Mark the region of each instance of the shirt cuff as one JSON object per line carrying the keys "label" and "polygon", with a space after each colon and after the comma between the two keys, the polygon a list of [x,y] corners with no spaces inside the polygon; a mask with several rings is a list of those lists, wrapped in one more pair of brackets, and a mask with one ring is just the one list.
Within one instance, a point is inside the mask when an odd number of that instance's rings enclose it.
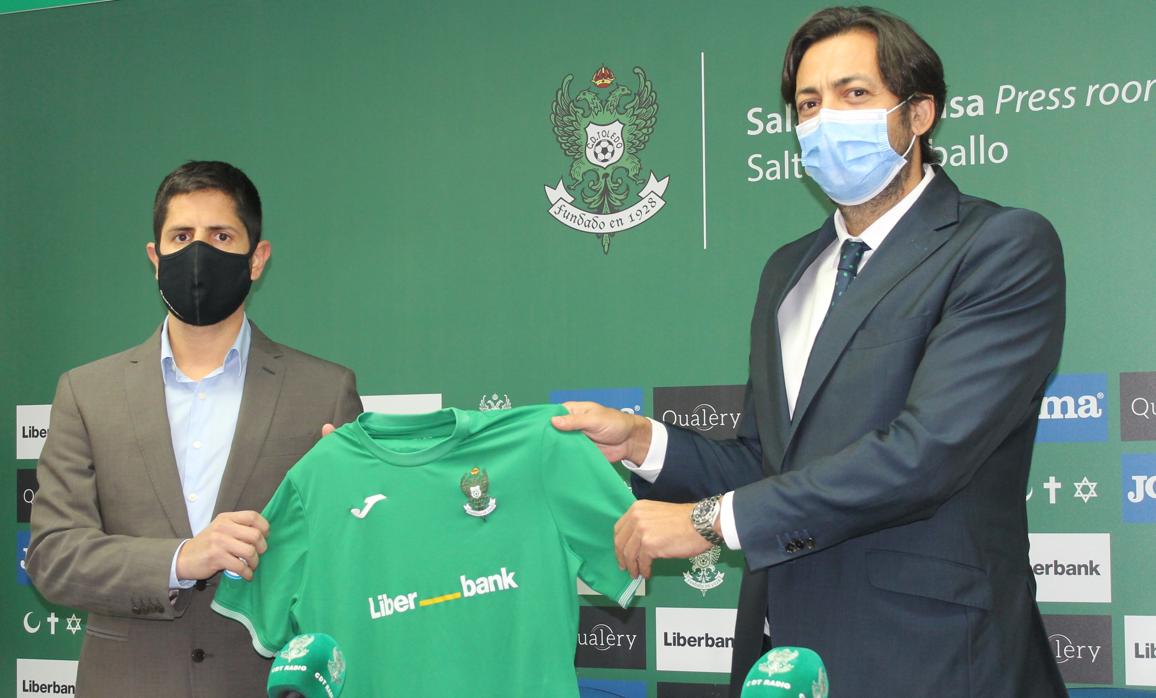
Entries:
{"label": "shirt cuff", "polygon": [[724,494],[721,501],[721,507],[719,519],[723,537],[727,547],[732,550],[737,550],[741,549],[741,543],[738,536],[737,527],[734,514],[733,503],[734,490]]}
{"label": "shirt cuff", "polygon": [[169,588],[173,590],[180,589],[185,589],[192,588],[195,584],[197,580],[178,580],[176,574],[176,565],[180,552],[183,547],[190,539],[185,539],[180,544],[176,550],[173,557],[170,569]]}
{"label": "shirt cuff", "polygon": [[651,422],[652,428],[650,447],[644,460],[640,465],[625,459],[621,462],[630,472],[651,483],[655,482],[660,474],[664,464],[668,441],[668,435],[664,424],[651,418],[646,418]]}

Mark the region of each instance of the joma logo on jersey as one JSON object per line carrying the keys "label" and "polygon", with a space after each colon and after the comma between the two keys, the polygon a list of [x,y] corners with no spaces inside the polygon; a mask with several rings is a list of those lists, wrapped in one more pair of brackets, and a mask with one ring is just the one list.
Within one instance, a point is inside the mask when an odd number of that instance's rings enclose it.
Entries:
{"label": "joma logo on jersey", "polygon": [[394,596],[384,593],[369,597],[368,602],[371,620],[376,620],[426,607],[460,599],[516,589],[520,588],[515,578],[516,573],[502,567],[496,574],[473,578],[463,575],[459,576],[460,591],[418,599],[418,592],[409,592]]}
{"label": "joma logo on jersey", "polygon": [[[557,142],[570,163],[567,177],[560,178],[556,187],[544,186],[550,204],[549,215],[573,230],[594,234],[599,238],[604,254],[608,254],[611,239],[615,234],[634,227],[649,219],[666,205],[663,197],[670,177],[656,179],[652,171],[646,179],[639,155],[646,146],[653,131],[658,109],[657,94],[642,68],[633,68],[639,86],[634,90],[622,84],[615,84],[616,76],[608,67],[602,65],[590,79],[594,89],[586,87],[572,97],[570,91],[573,73],[564,78],[551,106],[550,119]],[[636,193],[636,201],[630,205],[631,193]]]}
{"label": "joma logo on jersey", "polygon": [[1107,386],[1107,374],[1067,374],[1057,376],[1049,386],[1040,404],[1037,441],[1052,442],[1095,441],[1107,441],[1108,421],[1105,405]]}

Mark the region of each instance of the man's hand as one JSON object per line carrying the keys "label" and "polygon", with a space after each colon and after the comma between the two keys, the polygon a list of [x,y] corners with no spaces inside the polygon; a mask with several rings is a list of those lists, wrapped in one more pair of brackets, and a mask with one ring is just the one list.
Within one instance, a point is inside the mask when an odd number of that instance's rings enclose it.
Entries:
{"label": "man's hand", "polygon": [[562,431],[580,431],[592,441],[610,462],[629,460],[635,463],[643,463],[650,448],[651,432],[651,422],[644,417],[633,415],[592,402],[566,402],[562,404],[570,414],[552,417],[553,426]]}
{"label": "man's hand", "polygon": [[221,513],[199,534],[184,544],[180,551],[176,565],[177,579],[194,580],[206,579],[220,571],[227,570],[238,574],[246,580],[251,580],[261,554],[266,553],[269,524],[258,512],[251,511]]}
{"label": "man's hand", "polygon": [[335,431],[336,427],[331,423],[327,423],[322,426],[321,431],[322,438]]}
{"label": "man's hand", "polygon": [[695,504],[676,504],[647,500],[638,500],[615,524],[614,535],[616,554],[620,568],[627,570],[632,577],[641,574],[647,578],[651,576],[651,561],[660,558],[691,558],[708,550],[713,546],[695,530],[691,521],[691,513]]}

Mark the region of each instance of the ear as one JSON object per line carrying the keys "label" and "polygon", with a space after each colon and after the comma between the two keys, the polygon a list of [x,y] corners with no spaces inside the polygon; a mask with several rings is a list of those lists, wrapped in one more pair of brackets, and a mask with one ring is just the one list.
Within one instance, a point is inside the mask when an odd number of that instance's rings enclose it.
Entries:
{"label": "ear", "polygon": [[261,240],[257,245],[250,258],[251,281],[256,281],[260,278],[268,261],[271,256],[271,244],[266,240]]}
{"label": "ear", "polygon": [[146,244],[146,253],[150,261],[154,267],[154,278],[159,278],[159,264],[158,255],[156,250],[156,246],[154,242],[150,242]]}
{"label": "ear", "polygon": [[929,95],[924,95],[920,94],[921,99],[913,100],[910,104],[910,126],[915,136],[920,137],[929,131],[935,119],[937,106],[934,98]]}

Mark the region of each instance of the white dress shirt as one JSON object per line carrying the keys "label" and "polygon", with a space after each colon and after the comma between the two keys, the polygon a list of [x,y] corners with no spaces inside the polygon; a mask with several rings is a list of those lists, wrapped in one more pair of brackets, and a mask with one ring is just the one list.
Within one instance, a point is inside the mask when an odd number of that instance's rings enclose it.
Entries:
{"label": "white dress shirt", "polygon": [[[225,356],[223,364],[198,381],[193,381],[176,365],[169,338],[167,317],[161,331],[161,367],[172,444],[191,530],[194,536],[204,530],[211,521],[237,423],[251,338],[251,328],[245,316],[235,341]],[[171,589],[192,587],[196,580],[181,580],[176,577],[176,560],[187,539],[177,548],[171,564],[169,584]]]}
{"label": "white dress shirt", "polygon": [[[913,190],[856,237],[849,234],[841,210],[835,212],[833,221],[837,237],[808,267],[784,299],[778,310],[777,317],[788,406],[792,417],[812,346],[829,308],[834,289],[841,246],[845,240],[856,238],[870,246],[859,263],[860,274],[872,256],[898,222],[916,202],[934,176],[934,168],[924,164],[922,180]],[[622,461],[628,469],[649,482],[656,481],[664,464],[668,440],[665,424],[652,419],[652,439],[647,456],[641,464]],[[723,494],[720,512],[720,527],[728,549],[741,549],[733,508],[733,491]]]}

